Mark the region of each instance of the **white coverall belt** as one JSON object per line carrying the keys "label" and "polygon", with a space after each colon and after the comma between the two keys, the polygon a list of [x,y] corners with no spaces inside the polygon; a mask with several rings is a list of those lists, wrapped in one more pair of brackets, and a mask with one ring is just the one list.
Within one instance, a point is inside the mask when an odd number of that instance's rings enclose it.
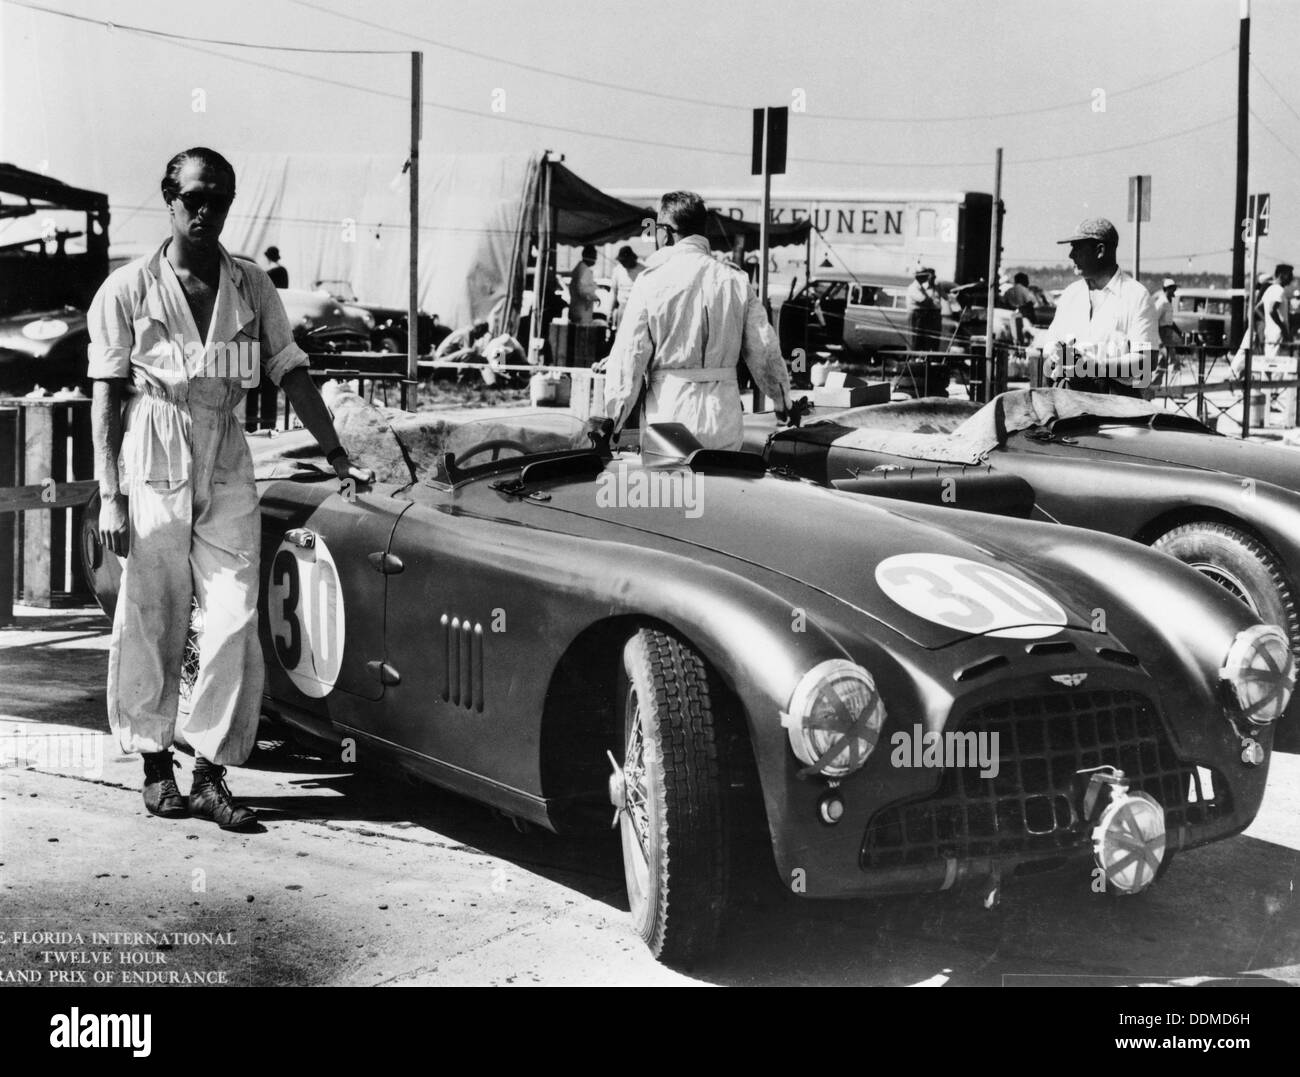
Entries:
{"label": "white coverall belt", "polygon": [[657,369],[650,374],[651,385],[657,386],[671,379],[703,383],[733,382],[737,380],[736,368],[732,367],[718,368]]}
{"label": "white coverall belt", "polygon": [[138,390],[139,395],[161,403],[168,404],[179,409],[198,408],[211,411],[227,413],[233,413],[233,409],[230,405],[204,401],[192,398],[181,401],[151,389]]}

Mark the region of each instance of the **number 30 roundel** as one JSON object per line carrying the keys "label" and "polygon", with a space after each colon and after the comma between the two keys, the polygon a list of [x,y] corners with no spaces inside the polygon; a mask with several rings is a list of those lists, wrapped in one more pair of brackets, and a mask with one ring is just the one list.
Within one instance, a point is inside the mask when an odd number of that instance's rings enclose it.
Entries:
{"label": "number 30 roundel", "polygon": [[876,582],[890,599],[917,616],[945,626],[975,634],[1021,639],[1040,638],[1058,633],[1067,623],[1066,612],[1055,599],[1023,580],[990,565],[948,555],[917,553],[888,557],[876,567]]}
{"label": "number 30 roundel", "polygon": [[335,562],[323,539],[317,535],[314,547],[302,548],[286,540],[281,542],[272,561],[267,588],[267,609],[271,640],[278,660],[293,682],[305,695],[320,699],[332,691],[340,671],[345,635],[344,605]]}

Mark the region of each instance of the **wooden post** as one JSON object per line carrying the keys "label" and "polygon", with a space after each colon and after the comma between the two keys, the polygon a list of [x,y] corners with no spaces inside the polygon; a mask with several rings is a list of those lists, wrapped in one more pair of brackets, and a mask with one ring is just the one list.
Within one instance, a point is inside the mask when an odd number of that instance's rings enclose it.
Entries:
{"label": "wooden post", "polygon": [[422,110],[422,52],[411,51],[411,101],[409,167],[409,259],[407,381],[401,386],[401,407],[408,410],[408,384],[415,386],[418,404],[418,276],[419,254],[419,144],[421,136]]}
{"label": "wooden post", "polygon": [[997,288],[997,277],[1000,259],[1001,187],[1003,150],[1000,146],[996,152],[995,177],[990,228],[990,246],[988,268],[988,285],[986,315],[985,350],[985,376],[983,390],[983,403],[991,400],[996,393],[1000,381],[996,373],[995,348],[994,343]]}
{"label": "wooden post", "polygon": [[[13,623],[13,604],[15,589],[15,539],[20,514],[0,514],[0,625]],[[18,482],[18,458],[19,414],[16,408],[0,408],[0,486],[16,486]]]}
{"label": "wooden post", "polygon": [[768,294],[769,282],[769,233],[771,206],[771,170],[768,162],[770,130],[770,110],[763,109],[762,166],[763,181],[760,226],[760,254],[759,293],[760,303],[770,319],[770,310]]}
{"label": "wooden post", "polygon": [[[1250,0],[1241,0],[1240,10],[1238,66],[1236,173],[1232,258],[1231,267],[1232,277],[1230,286],[1235,289],[1244,289],[1245,239],[1242,231],[1247,212],[1247,195],[1249,152],[1249,78],[1250,56]],[[1242,299],[1233,297],[1230,304],[1231,314],[1228,341],[1240,340],[1243,320]],[[1248,326],[1251,320],[1251,312],[1245,312],[1245,320]]]}
{"label": "wooden post", "polygon": [[[70,439],[70,467],[67,477],[73,480],[82,480],[94,477],[94,456],[91,423],[91,407],[87,405],[68,408],[67,415]],[[93,594],[91,582],[86,579],[78,553],[85,508],[84,502],[73,508],[69,514],[71,564],[68,575],[70,593],[75,596],[89,596]]]}
{"label": "wooden post", "polygon": [[1252,392],[1254,339],[1254,311],[1256,300],[1256,290],[1258,275],[1258,248],[1259,244],[1257,207],[1253,204],[1253,195],[1249,223],[1251,255],[1251,266],[1249,286],[1247,294],[1248,300],[1245,312],[1245,327],[1243,339],[1245,346],[1245,360],[1242,374],[1243,384],[1243,395],[1241,429],[1241,439],[1247,438],[1250,431],[1250,409]]}
{"label": "wooden post", "polygon": [[[62,580],[63,549],[65,538],[63,513],[49,512],[29,515],[24,520],[22,599],[28,605],[50,607],[53,603],[54,580]],[[24,462],[23,469],[23,485],[38,485],[52,479],[56,484],[66,471],[63,449],[58,443],[54,411],[51,407],[28,406],[23,409]]]}

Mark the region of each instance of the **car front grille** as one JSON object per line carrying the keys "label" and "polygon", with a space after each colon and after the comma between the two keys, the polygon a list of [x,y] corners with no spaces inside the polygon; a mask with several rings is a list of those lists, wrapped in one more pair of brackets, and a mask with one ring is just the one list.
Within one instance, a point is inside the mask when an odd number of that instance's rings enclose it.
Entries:
{"label": "car front grille", "polygon": [[1153,705],[1138,693],[1111,690],[1063,691],[988,704],[971,712],[956,726],[960,731],[999,735],[1000,772],[994,778],[982,778],[978,767],[945,769],[937,791],[923,799],[891,805],[876,813],[868,823],[860,858],[863,870],[923,864],[935,860],[997,857],[1017,854],[1030,859],[1050,859],[1052,853],[1070,851],[1089,844],[1091,824],[1082,818],[1082,799],[1090,776],[1079,771],[1109,765],[1123,770],[1133,792],[1142,791],[1154,797],[1165,808],[1167,829],[1205,824],[1231,813],[1230,794],[1225,780],[1211,769],[1183,763],[1176,756]]}

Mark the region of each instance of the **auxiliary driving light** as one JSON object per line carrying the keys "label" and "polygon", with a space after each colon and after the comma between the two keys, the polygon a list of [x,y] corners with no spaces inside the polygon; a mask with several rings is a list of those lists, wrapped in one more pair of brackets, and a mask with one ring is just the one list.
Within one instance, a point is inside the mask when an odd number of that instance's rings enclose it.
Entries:
{"label": "auxiliary driving light", "polygon": [[1164,858],[1166,846],[1165,812],[1159,802],[1145,792],[1130,793],[1123,771],[1112,770],[1110,774],[1094,773],[1084,802],[1085,816],[1090,818],[1102,787],[1109,786],[1109,800],[1091,834],[1095,863],[1104,875],[1106,885],[1121,894],[1136,894],[1147,888],[1154,880]]}
{"label": "auxiliary driving light", "polygon": [[1277,626],[1260,624],[1244,630],[1235,637],[1219,675],[1231,686],[1243,716],[1254,725],[1271,725],[1282,713],[1288,704],[1295,681],[1294,660],[1287,636]]}
{"label": "auxiliary driving light", "polygon": [[831,779],[842,778],[863,766],[875,746],[885,719],[885,709],[872,677],[863,667],[843,658],[823,661],[803,676],[792,696],[788,713],[782,714],[782,724],[787,728],[792,751],[805,766],[801,773],[804,777],[818,775]]}

